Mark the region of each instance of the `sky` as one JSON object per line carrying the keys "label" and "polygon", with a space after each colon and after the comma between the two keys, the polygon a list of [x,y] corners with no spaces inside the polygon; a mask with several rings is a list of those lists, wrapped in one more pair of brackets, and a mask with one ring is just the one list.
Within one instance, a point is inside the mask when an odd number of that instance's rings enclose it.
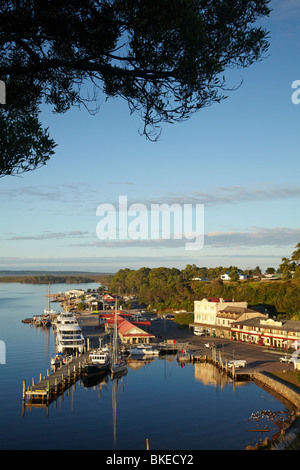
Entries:
{"label": "sky", "polygon": [[[127,103],[119,99],[101,100],[99,112],[92,117],[85,109],[73,109],[64,114],[54,114],[51,108],[44,108],[41,118],[57,145],[56,153],[44,167],[17,177],[0,178],[0,270],[25,270],[115,272],[122,268],[138,269],[145,266],[152,268],[162,266],[184,269],[187,264],[194,264],[200,267],[237,266],[242,269],[278,267],[283,257],[290,257],[300,239],[299,207],[300,197],[300,163],[299,155],[300,133],[300,84],[291,85],[300,79],[299,57],[300,47],[299,25],[300,15],[300,0],[272,0],[272,14],[261,23],[270,33],[270,46],[266,58],[246,69],[230,71],[229,84],[243,84],[236,90],[228,93],[228,99],[201,110],[186,122],[163,125],[159,142],[151,142],[139,134],[142,123],[138,115],[130,114]],[[172,206],[187,215],[187,207],[192,208],[192,226],[182,224],[181,230],[170,230],[170,238],[162,238],[161,232],[151,237],[153,204]],[[189,250],[188,243],[199,227],[204,237]],[[99,213],[108,203],[114,219]],[[127,201],[127,211],[118,212],[120,198]],[[143,214],[148,217],[148,236],[142,236],[146,221]],[[142,204],[143,212],[129,212],[138,208],[132,204]],[[202,210],[203,219],[196,218],[196,207]],[[131,230],[124,237],[125,221]],[[124,230],[114,232],[114,222]],[[157,227],[162,230],[162,221]]]}

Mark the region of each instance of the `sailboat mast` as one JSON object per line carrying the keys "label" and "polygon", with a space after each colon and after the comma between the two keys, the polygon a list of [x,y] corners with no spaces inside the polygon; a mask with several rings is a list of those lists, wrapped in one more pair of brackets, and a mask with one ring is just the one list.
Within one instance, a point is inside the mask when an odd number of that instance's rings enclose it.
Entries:
{"label": "sailboat mast", "polygon": [[117,361],[117,300],[116,298],[115,305],[115,311],[114,326],[114,330],[113,347],[113,355],[114,363],[118,362]]}

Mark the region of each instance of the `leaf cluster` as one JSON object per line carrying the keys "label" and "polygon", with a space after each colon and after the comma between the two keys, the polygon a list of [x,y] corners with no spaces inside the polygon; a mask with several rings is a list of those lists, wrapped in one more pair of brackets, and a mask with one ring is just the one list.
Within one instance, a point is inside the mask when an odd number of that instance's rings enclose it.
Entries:
{"label": "leaf cluster", "polygon": [[[257,21],[270,13],[267,0],[118,0],[3,0],[0,6],[0,78],[6,83],[7,103],[0,110],[0,175],[16,174],[31,170],[47,162],[54,151],[55,144],[39,121],[40,103],[52,105],[55,112],[63,113],[73,106],[83,105],[91,112],[97,112],[99,92],[107,97],[121,97],[126,100],[132,112],[139,112],[143,122],[141,133],[152,139],[158,138],[160,122],[177,122],[188,118],[195,112],[225,98],[226,82],[224,75],[225,70],[232,67],[245,67],[262,58],[268,47],[268,34],[263,28],[254,26]],[[91,97],[85,90],[93,90]]]}

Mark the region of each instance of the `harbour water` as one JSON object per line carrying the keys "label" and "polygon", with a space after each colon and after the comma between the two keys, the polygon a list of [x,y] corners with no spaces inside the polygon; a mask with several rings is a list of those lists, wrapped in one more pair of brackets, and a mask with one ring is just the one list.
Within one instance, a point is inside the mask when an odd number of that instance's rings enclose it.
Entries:
{"label": "harbour water", "polygon": [[[41,372],[44,376],[50,367],[50,359],[55,351],[53,328],[37,328],[21,322],[24,318],[43,313],[48,286],[12,283],[0,283],[0,340],[5,343],[6,351],[5,364],[0,364],[0,449],[53,449],[144,450],[149,439],[150,450],[202,450],[222,449],[233,450],[244,449],[249,445],[254,445],[277,431],[276,419],[290,411],[288,403],[284,403],[250,381],[234,385],[209,364],[193,364],[179,365],[174,355],[145,362],[139,361],[129,364],[127,374],[118,380],[112,380],[108,377],[96,386],[87,387],[80,380],[47,408],[22,408],[22,380],[31,385],[32,377],[37,381]],[[63,292],[76,286],[68,284],[56,284],[51,287],[52,292]],[[75,287],[96,288],[97,284],[86,284]],[[272,416],[263,416],[263,410],[271,410]],[[60,306],[54,302],[53,307],[59,311]],[[254,415],[259,416],[259,420],[250,419]]]}

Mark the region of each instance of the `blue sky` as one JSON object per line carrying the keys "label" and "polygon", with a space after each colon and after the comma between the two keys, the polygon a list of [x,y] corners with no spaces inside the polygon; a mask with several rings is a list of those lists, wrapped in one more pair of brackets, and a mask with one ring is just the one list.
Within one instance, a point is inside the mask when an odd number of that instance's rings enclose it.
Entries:
{"label": "blue sky", "polygon": [[[273,13],[263,24],[270,32],[271,46],[265,59],[245,70],[230,71],[229,84],[236,85],[243,79],[242,86],[221,103],[202,110],[186,122],[172,125],[163,124],[160,140],[154,144],[137,133],[142,124],[138,115],[130,115],[127,104],[120,99],[101,101],[101,107],[96,116],[90,116],[85,109],[73,109],[62,115],[54,115],[49,108],[43,111],[42,120],[57,144],[56,153],[45,167],[18,177],[8,177],[0,179],[1,230],[0,269],[70,270],[75,271],[114,272],[125,267],[132,268],[166,266],[182,269],[189,263],[207,267],[236,265],[244,269],[259,266],[264,270],[269,266],[278,267],[282,257],[289,257],[300,240],[299,207],[300,197],[299,129],[300,119],[300,105],[292,104],[292,83],[300,78],[299,60],[300,44],[299,30],[300,0],[272,0]],[[143,204],[150,210],[151,204],[204,204],[204,244],[201,249],[190,251],[185,248],[185,240],[99,240],[95,230],[100,219],[96,215],[97,206],[106,203],[118,207],[119,196],[127,196],[129,205],[133,203]]]}

